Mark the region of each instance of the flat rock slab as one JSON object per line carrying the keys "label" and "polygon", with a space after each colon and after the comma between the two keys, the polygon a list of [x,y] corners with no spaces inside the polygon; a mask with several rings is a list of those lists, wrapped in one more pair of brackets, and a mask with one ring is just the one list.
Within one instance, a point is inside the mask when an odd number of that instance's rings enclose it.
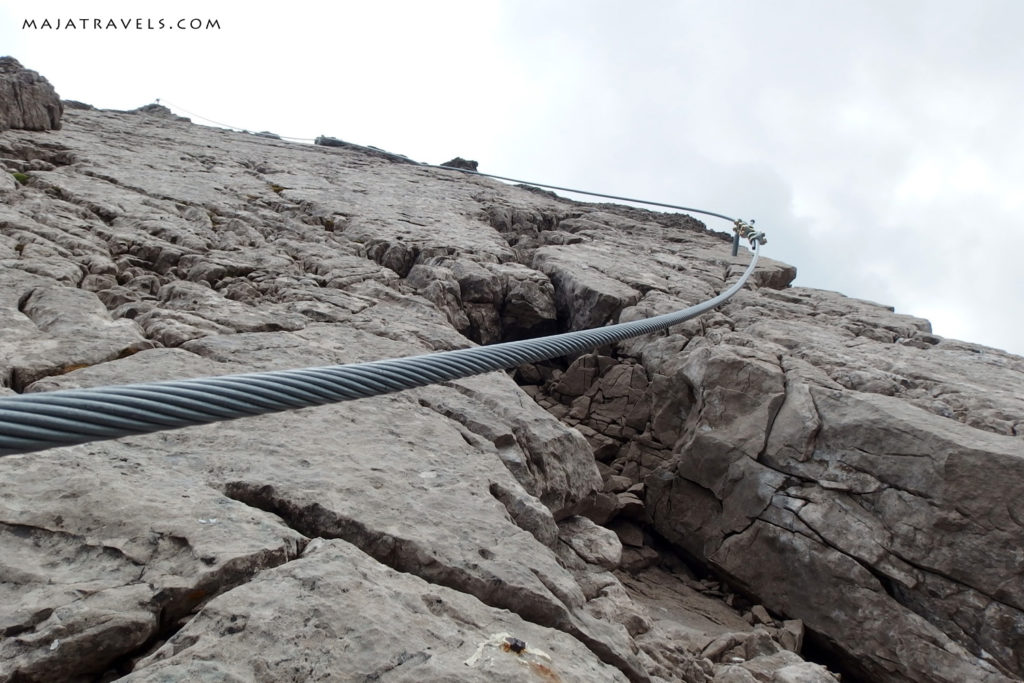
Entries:
{"label": "flat rock slab", "polygon": [[[192,473],[163,460],[156,468],[146,455],[110,459],[87,445],[55,450],[31,457],[11,456],[0,462],[5,489],[19,492],[0,501],[0,536],[4,551],[0,558],[0,601],[5,606],[0,615],[0,674],[33,680],[62,680],[104,670],[113,662],[157,637],[211,596],[247,580],[261,570],[295,558],[307,540],[271,515],[226,497]],[[47,500],[46,505],[28,503]]]}
{"label": "flat rock slab", "polygon": [[403,681],[450,680],[454,681],[541,680],[627,681],[621,672],[596,660],[580,642],[560,631],[525,621],[509,611],[492,608],[467,594],[430,583],[378,563],[351,544],[338,540],[311,542],[301,558],[264,573],[259,578],[210,602],[199,615],[154,653],[140,662],[125,681],[207,680],[304,681],[321,679]]}

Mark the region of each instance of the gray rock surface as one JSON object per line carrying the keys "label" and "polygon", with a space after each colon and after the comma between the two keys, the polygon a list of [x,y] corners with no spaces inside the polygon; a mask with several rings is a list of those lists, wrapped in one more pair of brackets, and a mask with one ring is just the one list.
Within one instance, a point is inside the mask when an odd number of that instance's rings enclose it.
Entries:
{"label": "gray rock surface", "polygon": [[[937,337],[926,322],[872,303],[805,288],[778,289],[784,270],[776,267],[757,290],[742,292],[718,312],[663,336],[631,340],[599,354],[580,357],[556,377],[539,379],[532,395],[589,439],[607,482],[623,477],[645,483],[644,514],[659,534],[716,569],[777,612],[803,620],[808,629],[844,655],[851,669],[872,680],[1007,680],[1024,675],[1024,611],[1022,567],[1015,549],[1024,545],[1024,528],[1016,511],[1024,474],[1024,359],[997,350]],[[572,325],[666,313],[716,291],[735,270],[727,258],[687,249],[699,264],[680,265],[658,255],[662,238],[655,230],[611,231],[622,219],[588,227],[589,243],[536,250],[541,267],[571,294]],[[707,265],[721,263],[716,285]],[[601,262],[600,254],[618,255],[618,263]]]}
{"label": "gray rock surface", "polygon": [[[385,680],[536,679],[542,667],[565,680],[830,681],[833,675],[798,656],[805,635],[833,651],[854,674],[878,681],[1015,680],[1024,675],[1023,544],[1024,358],[931,334],[928,322],[838,294],[789,286],[796,270],[768,258],[746,290],[721,309],[668,331],[572,358],[444,384],[367,400],[0,459],[0,680],[143,679],[293,680],[360,675]],[[26,176],[0,188],[0,394],[374,360],[629,320],[682,308],[717,294],[741,272],[747,257],[729,257],[729,240],[690,218],[609,205],[581,204],[474,176],[416,166],[370,149],[313,146],[199,127],[146,107],[129,113],[69,108],[61,131],[0,133],[0,176]],[[720,577],[698,579],[674,557],[677,549]]]}
{"label": "gray rock surface", "polygon": [[476,171],[478,170],[478,162],[473,160],[467,160],[460,157],[456,157],[440,165],[447,167],[465,170]]}
{"label": "gray rock surface", "polygon": [[[361,675],[376,680],[714,680],[737,663],[706,658],[705,645],[728,633],[743,644],[755,631],[735,609],[688,586],[693,579],[680,564],[641,585],[679,594],[668,616],[655,613],[622,567],[639,571],[659,561],[645,534],[644,487],[627,480],[608,492],[588,434],[560,422],[503,372],[390,396],[0,459],[0,680],[181,679],[300,681]],[[0,394],[353,362],[451,349],[560,329],[559,285],[533,265],[535,252],[562,221],[618,215],[479,178],[422,168],[351,148],[302,145],[192,125],[151,108],[117,113],[74,108],[58,133],[5,132],[0,137],[0,164],[30,177],[0,191]],[[787,637],[781,629],[744,661],[760,676],[793,665],[774,656]],[[587,520],[599,504],[633,526],[627,552],[617,533]],[[633,383],[619,378],[596,403],[637,398]],[[719,242],[698,224],[685,223],[682,234],[710,248]],[[532,365],[534,392],[561,369]],[[560,231],[581,243],[591,238],[571,223]],[[690,623],[689,641],[675,642],[676,623]],[[526,643],[518,653],[506,638]]]}
{"label": "gray rock surface", "polygon": [[[577,640],[560,631],[533,624],[508,611],[496,611],[466,593],[429,582],[378,563],[352,545],[338,539],[309,543],[300,559],[262,573],[252,581],[211,601],[194,619],[136,667],[124,681],[208,680],[398,680],[409,681],[460,680],[464,681],[537,680],[626,681],[621,671],[595,660],[591,652]],[[518,653],[510,646],[517,639],[524,647]],[[237,656],[224,658],[225,648]]]}
{"label": "gray rock surface", "polygon": [[52,130],[60,129],[63,105],[59,97],[47,80],[34,71],[25,68],[13,57],[0,57],[0,132],[7,129]]}

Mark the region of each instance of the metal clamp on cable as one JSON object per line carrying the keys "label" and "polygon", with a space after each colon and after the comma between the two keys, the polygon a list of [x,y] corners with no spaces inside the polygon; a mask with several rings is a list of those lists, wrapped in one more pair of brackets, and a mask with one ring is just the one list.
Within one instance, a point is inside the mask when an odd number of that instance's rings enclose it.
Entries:
{"label": "metal clamp on cable", "polygon": [[766,238],[763,232],[755,230],[753,225],[755,222],[753,219],[748,223],[740,219],[734,219],[734,235],[732,255],[736,256],[738,253],[739,242],[741,238],[748,239],[752,247],[756,243],[762,245],[766,244]]}

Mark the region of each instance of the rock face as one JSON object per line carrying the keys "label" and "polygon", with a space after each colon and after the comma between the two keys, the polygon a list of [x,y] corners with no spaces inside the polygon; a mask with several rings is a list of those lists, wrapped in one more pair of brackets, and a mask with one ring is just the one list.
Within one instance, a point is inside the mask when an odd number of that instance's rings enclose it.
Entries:
{"label": "rock face", "polygon": [[[0,459],[0,679],[23,680],[432,680],[835,681],[832,673],[798,656],[805,638],[845,659],[849,672],[880,681],[1011,680],[1024,674],[1023,521],[1015,503],[1024,491],[1024,358],[931,335],[927,322],[833,293],[790,287],[795,269],[767,259],[747,289],[721,309],[669,331],[567,359],[366,400]],[[730,240],[688,217],[576,202],[466,174],[422,167],[354,146],[309,146],[198,126],[143,109],[127,113],[70,108],[60,133],[6,132],[0,136],[0,225],[0,394],[363,361],[444,350],[622,321],[675,310],[713,296],[739,274],[747,259],[729,257]]]}
{"label": "rock face", "polygon": [[[588,441],[532,400],[507,374],[498,373],[371,400],[0,459],[0,680],[227,678],[238,680],[624,680],[709,681],[741,670],[760,678],[799,664],[820,681],[835,680],[823,667],[801,661],[794,638],[774,623],[760,632],[677,562],[670,571],[650,569],[658,557],[639,526],[604,529],[586,517],[607,488]],[[0,394],[367,360],[441,350],[559,330],[557,285],[529,263],[533,246],[563,218],[587,216],[589,208],[486,180],[413,166],[358,149],[295,145],[259,136],[199,128],[151,107],[127,113],[71,108],[60,134],[6,131],[0,139],[1,177],[23,176],[4,187],[0,213]],[[661,591],[677,596],[669,609],[644,603],[645,594]],[[746,655],[742,644],[756,638],[760,646]],[[733,646],[703,651],[725,637]],[[713,240],[693,224],[695,239]]]}
{"label": "rock face", "polygon": [[61,119],[63,112],[63,105],[59,97],[47,80],[34,71],[26,69],[13,57],[0,57],[0,132],[7,129],[46,130],[56,130],[61,128]]}

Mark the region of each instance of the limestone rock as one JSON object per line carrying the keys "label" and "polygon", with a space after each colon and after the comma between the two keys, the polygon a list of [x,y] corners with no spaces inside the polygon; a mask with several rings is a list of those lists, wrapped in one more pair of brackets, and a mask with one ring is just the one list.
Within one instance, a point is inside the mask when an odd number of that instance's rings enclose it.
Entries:
{"label": "limestone rock", "polygon": [[460,157],[456,157],[440,165],[447,167],[465,170],[476,171],[478,168],[478,161],[467,160]]}
{"label": "limestone rock", "polygon": [[560,527],[560,536],[586,563],[599,565],[607,569],[617,568],[620,562],[622,553],[622,545],[615,533],[610,530],[597,525],[585,517],[575,516],[561,522]]}
{"label": "limestone rock", "polygon": [[257,579],[210,602],[198,616],[151,655],[139,662],[127,681],[157,681],[210,678],[244,680],[305,681],[318,678],[374,680],[563,680],[626,681],[621,671],[600,662],[579,641],[559,631],[526,621],[510,612],[492,608],[469,595],[383,566],[350,544],[336,539],[312,542],[301,558],[260,575]]}
{"label": "limestone rock", "polygon": [[91,110],[96,108],[92,105],[75,100],[62,99],[62,103],[65,108],[72,109]]}
{"label": "limestone rock", "polygon": [[[933,335],[927,322],[873,303],[789,285],[794,269],[767,259],[750,286],[720,310],[667,331],[551,363],[535,363],[511,375],[499,372],[378,398],[0,459],[0,633],[0,678],[42,679],[206,677],[299,680],[311,675],[474,680],[531,676],[535,665],[570,680],[827,680],[832,675],[798,657],[804,632],[870,680],[1007,680],[1024,674],[1019,515],[1024,358]],[[4,131],[0,164],[28,180],[0,191],[0,394],[375,360],[604,324],[681,309],[723,290],[747,260],[729,255],[729,240],[688,217],[574,202],[477,176],[398,163],[394,156],[341,143],[331,149],[194,126],[172,117],[69,107],[59,132]],[[696,585],[664,543],[673,544],[735,585]],[[783,622],[741,618],[739,587]],[[380,628],[380,615],[409,629]]]}
{"label": "limestone rock", "polygon": [[332,147],[344,147],[347,143],[339,139],[328,136],[321,136],[316,137],[315,143],[316,145]]}
{"label": "limestone rock", "polygon": [[5,636],[0,645],[0,674],[35,680],[66,680],[103,671],[120,657],[153,639],[208,598],[241,583],[263,569],[297,557],[306,540],[267,514],[233,500],[175,468],[146,468],[142,453],[111,461],[93,457],[85,447],[53,451],[28,459],[13,457],[3,459],[3,482],[19,491],[18,500],[49,500],[46,506],[25,507],[9,497],[0,507],[0,537],[4,550],[0,564],[2,604],[0,627]]}
{"label": "limestone rock", "polygon": [[191,120],[186,117],[181,117],[174,114],[168,107],[155,103],[151,103],[137,108],[132,112],[179,121],[189,122]]}
{"label": "limestone rock", "polygon": [[113,319],[96,295],[85,290],[66,286],[20,270],[0,271],[0,318],[5,324],[5,333],[0,339],[0,384],[21,390],[42,377],[70,372],[77,369],[127,356],[153,346],[136,323],[126,319]]}
{"label": "limestone rock", "polygon": [[[833,293],[785,286],[792,274],[773,264],[757,288],[742,292],[718,312],[663,335],[626,341],[598,356],[582,356],[533,395],[601,449],[605,478],[620,476],[647,483],[642,506],[658,533],[726,575],[782,617],[800,620],[844,655],[858,674],[873,680],[997,680],[1024,674],[1024,632],[1018,627],[1024,603],[1013,594],[1021,579],[1013,548],[1024,545],[1024,532],[1008,515],[1018,497],[1024,360],[999,351],[934,336],[927,321],[894,312],[891,308]],[[642,317],[678,309],[718,291],[740,265],[691,245],[684,260],[665,252],[665,233],[653,227],[591,215],[561,220],[558,228],[588,238],[581,243],[536,247],[533,263],[555,282],[560,316],[569,327]],[[610,410],[600,408],[606,397],[605,379],[626,377],[641,377]],[[626,512],[615,504],[604,517],[590,516],[602,521]],[[901,639],[891,638],[892,624],[899,624]]]}
{"label": "limestone rock", "polygon": [[640,295],[636,290],[621,282],[590,269],[581,269],[581,261],[565,259],[560,247],[544,247],[536,252],[532,266],[550,277],[557,293],[556,302],[559,316],[568,321],[569,329],[586,329],[617,321],[618,314],[624,307],[636,303]]}
{"label": "limestone rock", "polygon": [[57,130],[61,128],[61,119],[64,110],[62,102],[50,83],[36,72],[25,68],[13,57],[0,57],[0,131],[10,129],[41,130]]}

